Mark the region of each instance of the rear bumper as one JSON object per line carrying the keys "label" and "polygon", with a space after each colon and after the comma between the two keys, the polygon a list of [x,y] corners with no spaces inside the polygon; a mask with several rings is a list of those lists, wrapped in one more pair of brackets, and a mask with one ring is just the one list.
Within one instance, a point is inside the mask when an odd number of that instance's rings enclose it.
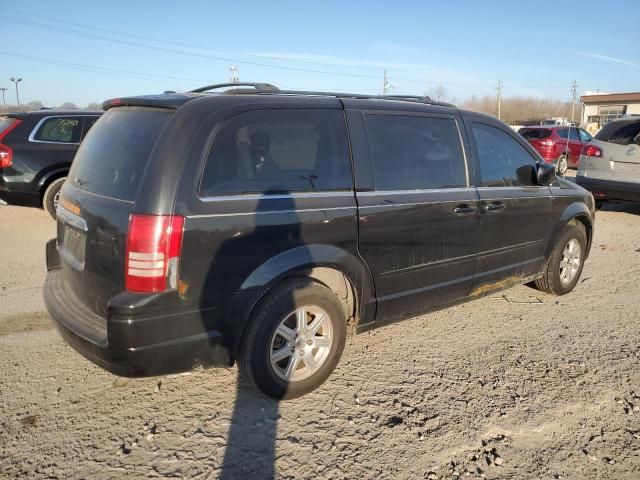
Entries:
{"label": "rear bumper", "polygon": [[640,183],[623,182],[590,178],[582,175],[576,175],[576,182],[577,184],[591,191],[595,198],[599,200],[611,200],[640,202]]}
{"label": "rear bumper", "polygon": [[[161,341],[156,336],[152,338],[150,331],[161,332],[169,330],[176,331],[176,326],[180,326],[181,318],[176,315],[157,316],[140,318],[133,315],[104,319],[88,309],[64,283],[61,268],[54,268],[47,273],[44,289],[45,304],[61,335],[69,345],[92,362],[117,375],[129,377],[149,376],[187,371],[199,366],[230,366],[232,362],[230,335],[224,335],[218,330],[201,331],[196,333],[186,325],[189,335]],[[52,249],[48,247],[48,265],[56,267],[56,258],[50,258]]]}
{"label": "rear bumper", "polygon": [[19,206],[40,207],[41,205],[40,193],[16,192],[7,190],[0,185],[0,204],[6,204]]}

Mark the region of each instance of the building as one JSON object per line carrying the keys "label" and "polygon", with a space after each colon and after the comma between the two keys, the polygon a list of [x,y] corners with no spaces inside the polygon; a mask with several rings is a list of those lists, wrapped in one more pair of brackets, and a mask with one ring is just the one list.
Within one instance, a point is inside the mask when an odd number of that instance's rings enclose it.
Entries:
{"label": "building", "polygon": [[640,115],[640,92],[622,93],[598,93],[588,92],[580,98],[583,105],[581,125],[587,128],[591,133],[592,129],[596,131],[610,121],[628,115]]}

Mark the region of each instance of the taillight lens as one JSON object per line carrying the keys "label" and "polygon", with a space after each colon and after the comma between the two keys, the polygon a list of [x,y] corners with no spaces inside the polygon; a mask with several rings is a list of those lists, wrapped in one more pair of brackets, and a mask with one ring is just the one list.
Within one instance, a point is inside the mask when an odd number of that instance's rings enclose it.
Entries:
{"label": "taillight lens", "polygon": [[541,145],[548,146],[552,146],[554,145],[554,141],[552,140],[544,140],[539,142]]}
{"label": "taillight lens", "polygon": [[591,157],[602,157],[603,155],[603,151],[599,147],[589,144],[588,144],[583,147],[581,151],[581,155]]}
{"label": "taillight lens", "polygon": [[179,261],[181,252],[184,221],[184,217],[177,215],[166,216],[132,214],[130,218],[127,242],[125,273],[125,287],[130,292],[151,293],[162,292],[171,288],[177,288],[177,280]]}
{"label": "taillight lens", "polygon": [[8,121],[8,125],[4,130],[0,131],[0,168],[5,168],[10,167],[13,163],[13,149],[3,143],[4,137],[21,123],[23,121],[16,119],[11,119]]}

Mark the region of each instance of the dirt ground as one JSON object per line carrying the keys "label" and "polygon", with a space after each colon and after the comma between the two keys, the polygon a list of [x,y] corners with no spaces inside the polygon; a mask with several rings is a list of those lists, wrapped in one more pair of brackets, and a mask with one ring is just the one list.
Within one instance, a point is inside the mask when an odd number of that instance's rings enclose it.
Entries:
{"label": "dirt ground", "polygon": [[391,325],[350,339],[339,367],[322,389],[302,398],[278,404],[259,395],[238,379],[236,369],[199,371],[184,375],[131,380],[120,379],[94,366],[63,343],[45,313],[40,293],[44,275],[44,241],[54,236],[55,224],[43,211],[0,206],[0,477],[15,478],[250,478],[397,479],[430,478],[565,478],[640,479],[640,205],[608,206],[597,215],[594,245],[576,291],[559,299],[523,286],[477,301]]}

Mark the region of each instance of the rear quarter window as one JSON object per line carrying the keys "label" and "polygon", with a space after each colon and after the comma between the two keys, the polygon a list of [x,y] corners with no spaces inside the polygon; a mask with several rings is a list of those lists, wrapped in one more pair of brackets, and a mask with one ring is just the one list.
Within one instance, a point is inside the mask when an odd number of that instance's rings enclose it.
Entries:
{"label": "rear quarter window", "polygon": [[143,108],[122,108],[109,109],[93,126],[80,146],[69,173],[68,180],[71,184],[85,191],[105,196],[129,201],[134,200],[144,171],[149,161],[152,150],[162,131],[168,122],[173,112],[172,110]]}
{"label": "rear quarter window", "polygon": [[32,140],[42,142],[65,143],[79,143],[81,138],[82,130],[82,117],[77,117],[66,116],[62,117],[51,117],[41,120],[37,125],[35,130],[32,135]]}

